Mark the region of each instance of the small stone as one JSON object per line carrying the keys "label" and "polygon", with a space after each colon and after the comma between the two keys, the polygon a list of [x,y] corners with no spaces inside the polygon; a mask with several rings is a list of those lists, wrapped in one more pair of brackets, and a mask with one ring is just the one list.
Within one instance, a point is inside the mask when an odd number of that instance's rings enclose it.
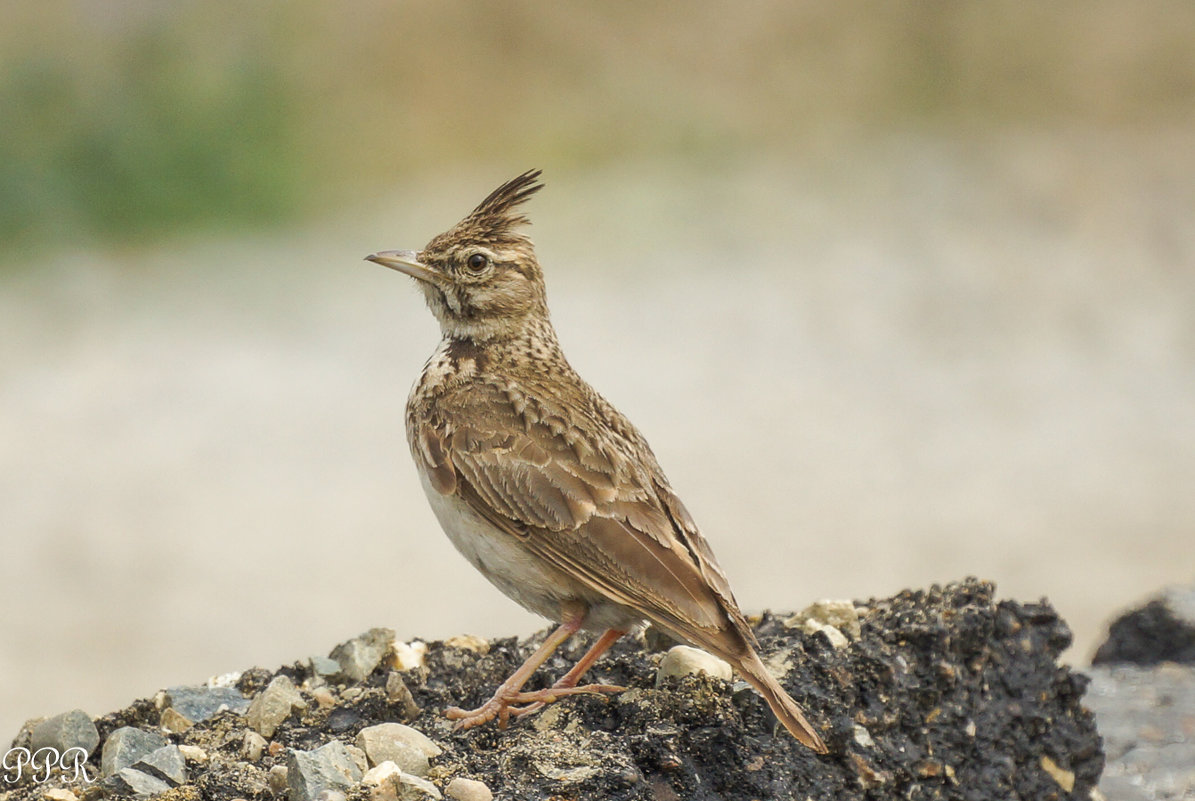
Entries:
{"label": "small stone", "polygon": [[104,781],[119,794],[143,797],[165,792],[171,789],[171,785],[158,778],[129,767],[124,767]]}
{"label": "small stone", "polygon": [[332,692],[327,686],[312,688],[310,692],[313,698],[322,709],[327,709],[334,706],[336,702],[335,697]]}
{"label": "small stone", "polygon": [[818,624],[810,622],[805,629],[809,634],[820,634],[828,640],[831,646],[838,650],[849,646],[849,641],[842,631],[834,626],[827,624]]}
{"label": "small stone", "polygon": [[699,673],[705,673],[715,678],[731,681],[733,677],[733,671],[728,663],[702,650],[687,646],[679,645],[669,650],[662,660],[658,669],[656,679],[656,687],[660,686],[667,677],[679,677]]}
{"label": "small stone", "polygon": [[854,640],[861,636],[861,627],[857,610],[853,602],[848,600],[819,600],[798,613],[784,620],[783,624],[789,628],[799,628],[811,634],[819,632],[826,626],[832,627]]}
{"label": "small stone", "polygon": [[401,769],[393,761],[385,761],[367,771],[362,778],[361,783],[370,786],[377,786],[382,784],[401,773]]}
{"label": "small stone", "polygon": [[395,640],[394,630],[387,628],[374,628],[353,639],[336,646],[328,656],[338,663],[344,676],[355,681],[361,681],[368,677],[390,652]]}
{"label": "small stone", "polygon": [[436,787],[425,779],[405,773],[393,762],[386,761],[372,769],[363,777],[362,784],[371,788],[369,795],[370,801],[424,801],[428,798],[441,799],[441,795]]}
{"label": "small stone", "polygon": [[406,720],[414,720],[422,711],[415,701],[413,695],[398,671],[393,670],[388,673],[385,688],[387,701],[390,705],[398,708]]}
{"label": "small stone", "polygon": [[78,801],[78,797],[73,792],[68,789],[62,788],[49,788],[43,792],[42,796],[45,801]]}
{"label": "small stone", "polygon": [[311,751],[300,751],[288,749],[286,757],[286,783],[289,793],[289,801],[314,801],[321,791],[328,790],[346,790],[362,778],[362,772],[342,742],[335,740],[319,748]]}
{"label": "small stone", "polygon": [[488,654],[490,647],[488,640],[483,639],[475,635],[464,634],[454,636],[444,640],[444,645],[448,647],[462,649],[471,651],[481,655]]}
{"label": "small stone", "polygon": [[315,675],[327,678],[334,678],[340,675],[342,669],[340,664],[334,659],[330,657],[320,656],[310,656],[309,660],[312,670]]}
{"label": "small stone", "polygon": [[160,734],[126,726],[117,729],[110,733],[104,743],[101,755],[101,776],[113,776],[123,769],[128,768],[143,757],[168,744],[167,740]]}
{"label": "small stone", "polygon": [[71,748],[81,748],[90,757],[100,742],[99,733],[91,719],[84,710],[76,709],[47,719],[36,725],[31,732],[30,750],[34,752],[42,748],[49,747],[55,748],[60,754]]}
{"label": "small stone", "polygon": [[179,734],[184,733],[194,726],[194,722],[183,715],[173,708],[167,708],[161,713],[159,724],[162,729],[167,732]]}
{"label": "small stone", "polygon": [[429,758],[437,756],[442,753],[442,749],[422,733],[406,725],[397,723],[384,723],[362,729],[356,740],[357,746],[365,752],[370,764],[376,766],[388,761],[395,763],[404,772],[420,776],[426,776],[429,770]]}
{"label": "small stone", "polygon": [[430,798],[440,801],[444,797],[431,781],[420,777],[401,772],[397,778],[398,784],[398,791],[397,796],[400,801],[425,801]]}
{"label": "small stone", "polygon": [[1074,772],[1064,769],[1059,766],[1048,756],[1042,756],[1040,762],[1042,768],[1065,792],[1070,793],[1074,790],[1075,776]]}
{"label": "small stone", "polygon": [[267,777],[267,785],[271,792],[276,798],[284,795],[288,786],[288,768],[282,765],[275,765],[269,771]]}
{"label": "small stone", "polygon": [[457,777],[450,782],[445,789],[446,796],[454,801],[492,801],[493,793],[484,782],[461,777]]}
{"label": "small stone", "polygon": [[165,690],[165,706],[172,709],[193,723],[204,721],[227,709],[239,715],[245,713],[252,702],[233,687],[221,686],[175,686]]}
{"label": "small stone", "polygon": [[856,743],[865,748],[872,748],[875,744],[870,732],[863,725],[855,724],[853,728],[853,736]]}
{"label": "small stone", "polygon": [[178,747],[180,752],[186,761],[201,764],[207,764],[209,760],[209,755],[202,747],[191,745],[179,745]]}
{"label": "small stone", "polygon": [[249,762],[256,762],[260,760],[268,744],[266,740],[261,735],[254,731],[250,730],[245,732],[242,742],[241,754],[243,759]]}
{"label": "small stone", "polygon": [[394,664],[399,670],[408,671],[424,666],[427,647],[426,643],[417,640],[410,643],[396,642],[392,645],[392,653]]}
{"label": "small stone", "polygon": [[337,790],[329,789],[325,789],[316,796],[315,801],[343,801],[347,798],[346,794]]}
{"label": "small stone", "polygon": [[176,745],[166,745],[151,752],[134,763],[133,768],[162,780],[174,787],[187,782],[187,774],[184,757]]}
{"label": "small stone", "polygon": [[285,675],[277,675],[265,689],[254,698],[245,715],[247,724],[265,738],[272,737],[278,726],[290,716],[293,711],[305,709],[306,705],[290,678]]}

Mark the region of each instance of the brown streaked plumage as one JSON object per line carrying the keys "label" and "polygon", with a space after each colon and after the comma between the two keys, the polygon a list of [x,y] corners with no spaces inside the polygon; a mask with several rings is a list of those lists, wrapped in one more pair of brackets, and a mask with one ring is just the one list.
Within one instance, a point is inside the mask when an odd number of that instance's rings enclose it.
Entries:
{"label": "brown streaked plumage", "polygon": [[[569,693],[621,691],[609,685],[577,685],[581,676],[618,637],[647,621],[728,661],[760,693],[794,738],[822,754],[827,749],[799,707],[761,663],[753,636],[708,545],[670,485],[641,433],[573,370],[560,349],[549,318],[543,277],[530,240],[517,229],[530,221],[517,209],[543,187],[533,170],[500,186],[460,223],[431,240],[422,251],[387,251],[366,258],[415,277],[441,327],[443,340],[426,365],[408,400],[406,423],[408,441],[430,503],[446,533],[466,558],[502,591],[531,611],[562,623],[535,653],[476,711],[448,710],[464,729],[498,717],[500,725]],[[559,644],[580,629],[606,632],[572,670],[546,691],[522,692],[522,686]]]}

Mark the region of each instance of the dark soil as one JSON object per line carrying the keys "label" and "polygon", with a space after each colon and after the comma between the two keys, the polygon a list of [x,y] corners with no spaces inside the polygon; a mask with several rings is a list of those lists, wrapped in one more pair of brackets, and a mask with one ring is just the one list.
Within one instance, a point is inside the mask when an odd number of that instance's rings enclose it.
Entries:
{"label": "dark soil", "polygon": [[[244,760],[245,719],[228,711],[170,738],[172,742],[203,747],[207,764],[189,764],[190,782],[162,796],[177,799],[272,799],[268,771],[285,763],[285,748],[311,750],[337,738],[350,745],[361,728],[387,721],[408,722],[445,749],[432,763],[430,779],[442,789],[456,775],[484,781],[499,799],[534,801],[581,799],[752,801],[766,799],[1090,799],[1105,760],[1093,716],[1081,703],[1088,679],[1056,662],[1070,642],[1070,631],[1048,603],[995,602],[992,584],[972,580],[860,603],[861,636],[837,650],[826,636],[787,628],[779,615],[763,614],[756,627],[765,658],[792,664],[783,682],[819,729],[832,752],[822,757],[797,744],[775,721],[764,701],[746,686],[693,675],[654,687],[659,653],[645,650],[643,639],[621,642],[595,667],[595,680],[626,685],[630,691],[612,697],[582,696],[566,699],[502,731],[491,725],[458,734],[441,715],[446,705],[476,706],[527,656],[536,641],[494,640],[487,652],[431,642],[424,667],[399,673],[421,711],[414,713],[385,688],[394,668],[383,663],[363,682],[329,686],[335,703],[322,709],[304,682],[314,679],[310,668],[300,663],[271,673],[258,669],[245,672],[239,688],[248,695],[260,690],[279,671],[291,677],[308,702],[308,712],[284,721],[257,762]],[[121,725],[157,727],[160,713],[154,703],[143,701],[96,721],[102,738]],[[567,645],[533,681],[533,689],[561,675],[587,643]],[[26,779],[0,795],[16,801],[40,799],[47,786]],[[103,792],[97,784],[70,788],[85,797]],[[366,797],[358,787],[348,797]]]}

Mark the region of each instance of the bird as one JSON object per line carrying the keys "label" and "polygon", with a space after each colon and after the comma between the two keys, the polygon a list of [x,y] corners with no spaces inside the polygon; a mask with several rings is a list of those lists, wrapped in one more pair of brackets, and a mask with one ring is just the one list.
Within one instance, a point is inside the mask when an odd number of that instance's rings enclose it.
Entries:
{"label": "bird", "polygon": [[[431,239],[422,250],[380,251],[365,259],[413,277],[440,326],[441,340],[410,391],[404,419],[408,444],[432,511],[457,550],[499,590],[532,612],[559,623],[532,655],[478,709],[447,708],[444,713],[462,730],[498,719],[498,727],[566,696],[582,693],[618,693],[625,688],[604,684],[579,684],[585,672],[621,637],[648,624],[725,660],[763,697],[779,721],[801,743],[819,754],[828,749],[798,704],[763,665],[756,640],[707,541],[673,489],[639,429],[576,373],[563,353],[549,315],[544,277],[531,240],[522,229],[531,222],[521,207],[543,188],[540,170],[530,170],[500,185],[456,225]],[[525,692],[524,685],[561,644],[582,630],[601,634],[571,670],[546,689]]]}

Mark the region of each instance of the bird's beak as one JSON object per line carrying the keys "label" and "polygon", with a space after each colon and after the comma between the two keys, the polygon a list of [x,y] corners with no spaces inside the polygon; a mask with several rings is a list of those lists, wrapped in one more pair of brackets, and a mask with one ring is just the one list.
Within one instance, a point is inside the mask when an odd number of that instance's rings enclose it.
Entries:
{"label": "bird's beak", "polygon": [[416,252],[407,250],[397,250],[395,251],[384,251],[368,255],[365,259],[406,274],[419,280],[434,284],[439,282],[440,274],[418,261]]}

